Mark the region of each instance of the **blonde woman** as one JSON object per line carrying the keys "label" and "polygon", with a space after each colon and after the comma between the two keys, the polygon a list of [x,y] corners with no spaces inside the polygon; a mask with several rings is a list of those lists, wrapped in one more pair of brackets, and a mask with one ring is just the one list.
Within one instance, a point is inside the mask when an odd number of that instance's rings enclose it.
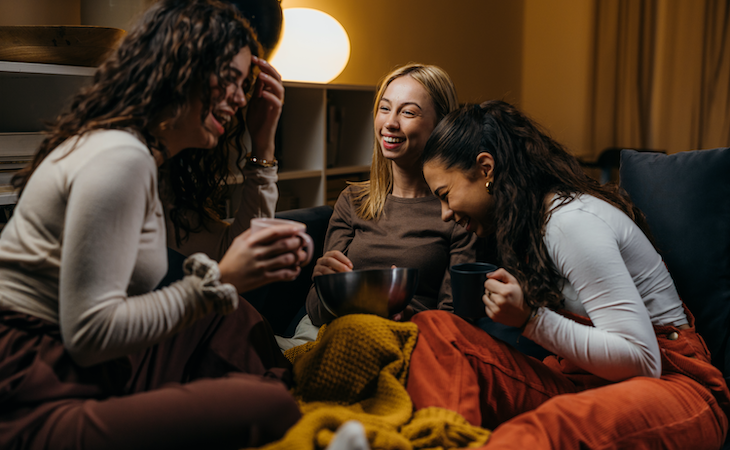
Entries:
{"label": "blonde woman", "polygon": [[[360,269],[399,267],[419,268],[419,283],[414,297],[406,311],[395,319],[404,319],[416,312],[429,309],[452,310],[449,267],[454,264],[475,260],[477,240],[457,224],[441,222],[439,201],[430,191],[422,173],[421,154],[432,131],[445,115],[458,107],[457,97],[453,83],[445,71],[434,65],[407,64],[388,74],[379,85],[374,107],[374,145],[370,180],[350,185],[341,194],[335,206],[325,241],[325,253],[316,263],[313,276]],[[321,306],[315,290],[311,289],[307,299],[307,311],[313,324],[320,325],[334,318]]]}

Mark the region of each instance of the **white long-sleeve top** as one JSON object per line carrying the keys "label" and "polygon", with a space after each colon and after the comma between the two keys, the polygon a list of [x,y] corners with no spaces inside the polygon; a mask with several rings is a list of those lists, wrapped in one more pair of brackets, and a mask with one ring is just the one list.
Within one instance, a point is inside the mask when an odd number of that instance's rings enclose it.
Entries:
{"label": "white long-sleeve top", "polygon": [[59,324],[65,347],[78,364],[90,365],[132,353],[164,339],[211,311],[228,312],[237,307],[238,297],[233,285],[219,283],[217,264],[198,254],[186,262],[189,275],[165,289],[152,291],[167,271],[166,231],[162,205],[157,192],[157,166],[147,147],[133,134],[119,130],[97,130],[79,139],[75,149],[70,151],[77,139],[73,137],[58,147],[40,164],[29,181],[11,219],[0,234],[0,305]]}
{"label": "white long-sleeve top", "polygon": [[661,371],[660,352],[652,324],[680,326],[688,323],[682,304],[670,275],[661,257],[639,227],[625,214],[617,208],[604,201],[588,195],[581,195],[569,203],[555,209],[546,225],[544,240],[549,254],[564,282],[563,292],[566,310],[590,318],[595,327],[582,325],[546,308],[540,308],[537,318],[530,321],[523,334],[556,354],[570,360],[584,369],[608,380],[617,381],[636,376],[660,377]]}

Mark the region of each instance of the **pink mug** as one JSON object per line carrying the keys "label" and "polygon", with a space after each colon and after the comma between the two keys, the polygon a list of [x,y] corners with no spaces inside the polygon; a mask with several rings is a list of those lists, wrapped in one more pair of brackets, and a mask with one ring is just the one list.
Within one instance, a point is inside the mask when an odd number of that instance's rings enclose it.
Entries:
{"label": "pink mug", "polygon": [[252,232],[256,232],[272,226],[286,226],[299,228],[297,235],[301,240],[301,248],[306,251],[307,255],[305,260],[299,262],[300,267],[306,266],[312,260],[314,248],[313,239],[306,232],[306,224],[288,219],[268,218],[252,218],[250,224]]}

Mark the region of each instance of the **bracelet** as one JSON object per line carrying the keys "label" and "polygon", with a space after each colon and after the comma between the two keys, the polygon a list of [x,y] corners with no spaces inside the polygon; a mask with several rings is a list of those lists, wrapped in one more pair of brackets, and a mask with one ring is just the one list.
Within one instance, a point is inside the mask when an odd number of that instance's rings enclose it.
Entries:
{"label": "bracelet", "polygon": [[268,160],[259,158],[250,154],[246,156],[248,163],[257,166],[266,168],[278,166],[278,161],[275,157],[273,160]]}
{"label": "bracelet", "polygon": [[527,319],[524,323],[519,329],[522,333],[525,329],[528,324],[529,324],[531,320],[539,316],[539,307],[533,307],[530,314]]}

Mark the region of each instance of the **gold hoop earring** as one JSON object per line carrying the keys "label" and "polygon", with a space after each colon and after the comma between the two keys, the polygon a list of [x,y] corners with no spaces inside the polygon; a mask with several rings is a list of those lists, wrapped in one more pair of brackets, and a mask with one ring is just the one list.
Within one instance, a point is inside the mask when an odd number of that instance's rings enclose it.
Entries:
{"label": "gold hoop earring", "polygon": [[491,195],[492,194],[492,190],[493,182],[491,181],[487,181],[485,185],[487,192],[487,193]]}

